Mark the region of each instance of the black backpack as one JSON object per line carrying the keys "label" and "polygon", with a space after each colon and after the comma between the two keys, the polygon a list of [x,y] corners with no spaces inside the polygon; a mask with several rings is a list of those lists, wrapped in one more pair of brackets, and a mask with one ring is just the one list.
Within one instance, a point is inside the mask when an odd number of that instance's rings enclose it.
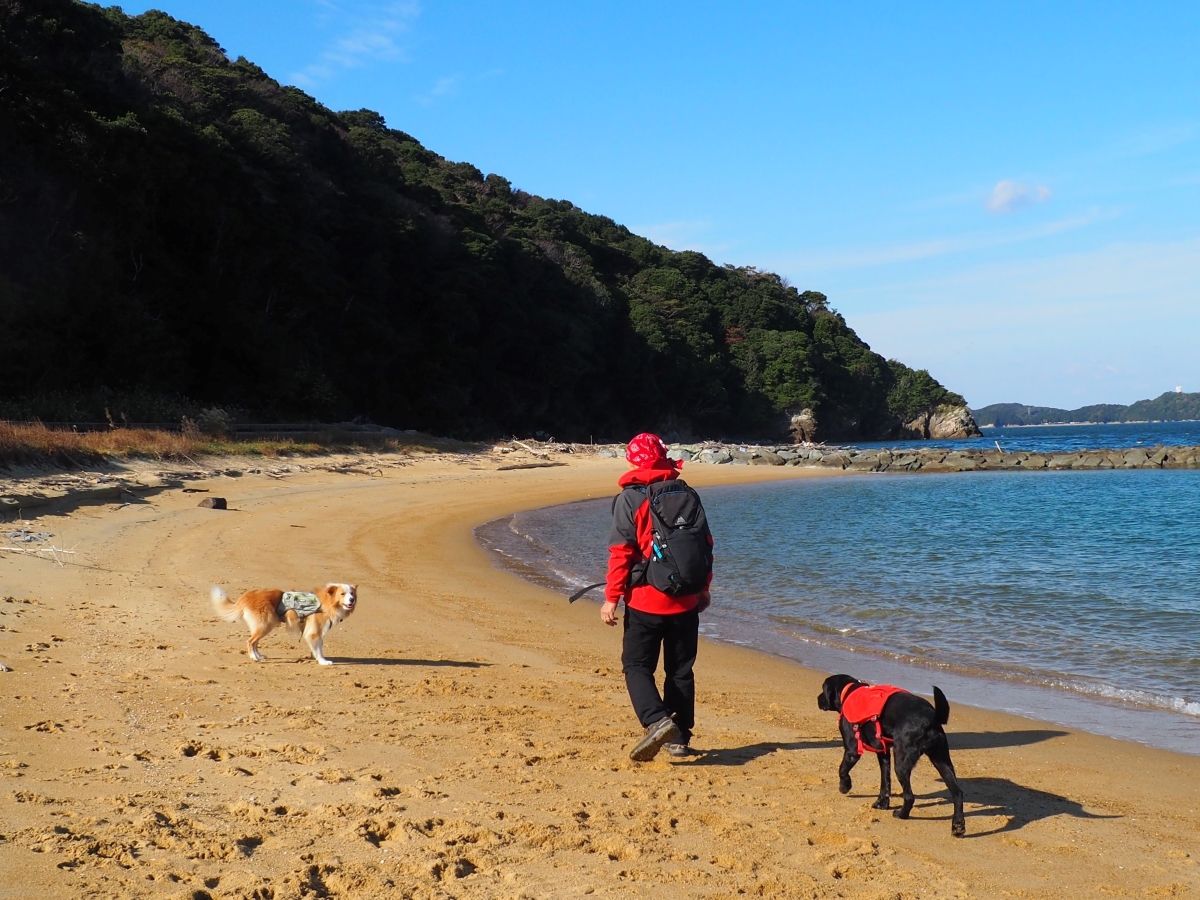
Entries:
{"label": "black backpack", "polygon": [[687,596],[704,590],[713,564],[710,533],[705,512],[698,494],[681,479],[631,486],[646,495],[651,520],[653,539],[651,556],[634,570],[632,584],[648,584],[671,596]]}

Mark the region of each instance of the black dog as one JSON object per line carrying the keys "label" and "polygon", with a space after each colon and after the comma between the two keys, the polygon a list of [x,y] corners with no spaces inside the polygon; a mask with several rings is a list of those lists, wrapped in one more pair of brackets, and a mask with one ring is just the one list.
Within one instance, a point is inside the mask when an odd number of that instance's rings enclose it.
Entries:
{"label": "black dog", "polygon": [[844,757],[839,770],[841,794],[849,793],[852,784],[849,772],[859,760],[864,748],[878,754],[881,773],[880,793],[873,807],[877,809],[890,809],[891,781],[890,745],[894,743],[896,774],[903,791],[903,806],[893,812],[896,818],[908,819],[915,799],[911,786],[910,775],[921,755],[927,755],[949,789],[953,804],[952,833],[956,838],[966,835],[962,791],[957,781],[943,727],[949,719],[949,704],[941,690],[934,686],[935,707],[923,698],[898,690],[887,697],[876,719],[856,726],[843,715],[843,705],[856,690],[871,687],[847,675],[833,675],[825,680],[817,702],[820,710],[839,712],[839,725],[845,748]]}

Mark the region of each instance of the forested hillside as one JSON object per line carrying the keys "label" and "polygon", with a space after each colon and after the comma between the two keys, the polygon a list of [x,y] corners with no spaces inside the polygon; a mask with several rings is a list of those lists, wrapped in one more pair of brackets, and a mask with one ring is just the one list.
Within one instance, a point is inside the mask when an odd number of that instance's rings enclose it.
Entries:
{"label": "forested hillside", "polygon": [[775,436],[800,409],[813,409],[821,437],[885,437],[928,410],[964,402],[927,374],[874,354],[816,291],[800,292],[772,273],[716,265],[698,253],[670,251],[565,201],[533,196],[468,164],[446,161],[369,110],[333,113],[296,88],[281,86],[248,59],[232,60],[200,29],[155,12],[137,16],[68,0],[0,0],[0,417],[66,419],[174,420],[196,406],[220,405],[257,418],[368,419],[465,437],[543,430],[562,438],[621,437],[646,426],[683,436]]}
{"label": "forested hillside", "polygon": [[1200,393],[1166,392],[1154,399],[1141,400],[1127,406],[1119,404],[1096,404],[1072,410],[1007,403],[995,404],[973,411],[974,419],[981,425],[1032,425],[1078,423],[1107,423],[1153,421],[1183,421],[1200,419]]}

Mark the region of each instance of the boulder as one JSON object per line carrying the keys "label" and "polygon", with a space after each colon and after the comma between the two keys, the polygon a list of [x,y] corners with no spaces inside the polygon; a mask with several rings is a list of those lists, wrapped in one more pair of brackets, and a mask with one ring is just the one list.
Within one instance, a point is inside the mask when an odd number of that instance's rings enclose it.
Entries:
{"label": "boulder", "polygon": [[817,422],[813,409],[805,408],[790,417],[789,429],[793,442],[798,443],[815,441],[817,434]]}
{"label": "boulder", "polygon": [[904,438],[921,440],[928,439],[928,426],[930,414],[925,412],[909,422],[902,423],[900,431],[900,436]]}
{"label": "boulder", "polygon": [[927,432],[929,438],[938,440],[977,437],[982,434],[971,414],[969,409],[965,406],[941,406],[929,416]]}
{"label": "boulder", "polygon": [[782,465],[786,462],[780,455],[772,451],[765,449],[759,449],[753,453],[750,462],[753,465],[771,465],[775,466]]}
{"label": "boulder", "polygon": [[953,439],[982,436],[967,406],[941,406],[935,409],[924,411],[915,418],[901,425],[901,436],[918,439]]}
{"label": "boulder", "polygon": [[822,456],[818,464],[827,467],[836,467],[842,469],[846,468],[850,462],[849,456],[838,453],[833,453]]}
{"label": "boulder", "polygon": [[706,448],[699,453],[699,461],[709,464],[726,464],[730,462],[732,457],[728,451],[722,448]]}
{"label": "boulder", "polygon": [[1047,468],[1052,469],[1068,469],[1072,467],[1077,460],[1081,458],[1079,454],[1060,454],[1052,457],[1047,464]]}
{"label": "boulder", "polygon": [[674,460],[681,460],[685,462],[689,462],[694,460],[695,454],[686,448],[668,449],[667,458]]}
{"label": "boulder", "polygon": [[1181,447],[1172,448],[1164,465],[1171,467],[1184,467],[1196,465],[1198,454],[1197,448]]}
{"label": "boulder", "polygon": [[1149,458],[1147,454],[1141,449],[1135,449],[1127,452],[1123,456],[1123,466],[1130,468],[1139,468],[1145,466]]}
{"label": "boulder", "polygon": [[971,454],[959,452],[952,452],[943,459],[942,465],[946,466],[955,471],[971,471],[977,469],[979,465],[978,461]]}
{"label": "boulder", "polygon": [[877,457],[859,457],[851,460],[847,468],[851,471],[861,472],[878,471],[880,467]]}
{"label": "boulder", "polygon": [[913,468],[925,473],[946,473],[959,471],[957,467],[953,461],[944,461],[940,458],[922,457],[919,466]]}

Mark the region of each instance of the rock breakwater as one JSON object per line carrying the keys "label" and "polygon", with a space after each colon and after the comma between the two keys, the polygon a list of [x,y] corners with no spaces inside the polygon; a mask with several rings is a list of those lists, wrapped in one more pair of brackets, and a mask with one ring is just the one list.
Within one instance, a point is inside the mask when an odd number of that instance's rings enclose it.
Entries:
{"label": "rock breakwater", "polygon": [[984,470],[1022,470],[1200,468],[1200,447],[1157,447],[1126,449],[1102,449],[1056,454],[975,449],[955,450],[932,448],[910,449],[866,449],[799,445],[783,446],[758,446],[702,444],[674,444],[669,452],[673,459],[709,464],[809,466],[868,472],[954,472]]}
{"label": "rock breakwater", "polygon": [[[808,443],[781,445],[756,445],[701,442],[669,444],[669,457],[686,462],[715,465],[807,466],[866,472],[952,472],[990,470],[1023,470],[1200,468],[1200,446],[1161,446],[1046,453],[990,449],[904,448],[861,448]],[[597,445],[514,440],[497,444],[490,452],[497,461],[561,459],[568,454],[590,454],[611,458],[624,458],[625,445]]]}

